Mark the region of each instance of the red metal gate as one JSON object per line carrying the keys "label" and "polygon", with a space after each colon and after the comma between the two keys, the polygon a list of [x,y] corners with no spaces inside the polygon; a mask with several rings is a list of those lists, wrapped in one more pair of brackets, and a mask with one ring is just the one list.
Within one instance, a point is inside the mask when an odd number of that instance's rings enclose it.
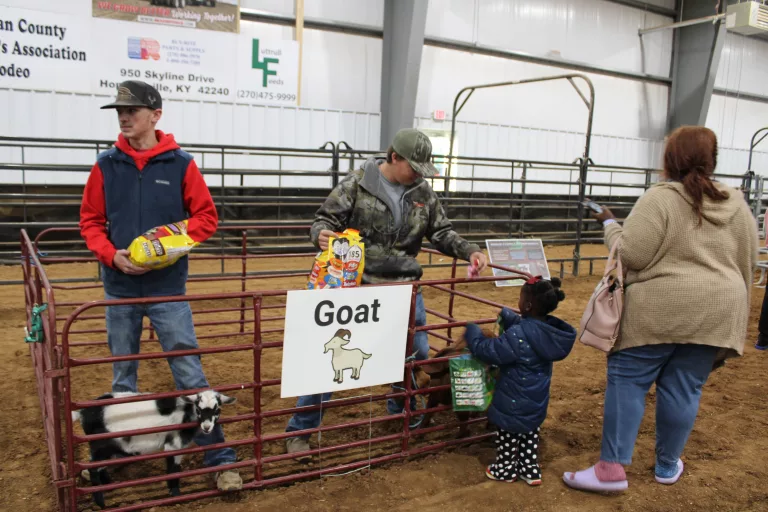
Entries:
{"label": "red metal gate", "polygon": [[[423,440],[428,434],[455,429],[460,424],[455,421],[426,428],[411,429],[411,419],[424,413],[451,410],[450,405],[412,412],[409,397],[446,389],[449,385],[415,389],[412,380],[412,369],[437,359],[406,362],[403,391],[345,398],[303,408],[287,407],[271,409],[262,405],[263,390],[280,385],[280,379],[264,378],[261,364],[264,351],[282,348],[282,341],[265,341],[265,336],[282,334],[283,328],[264,328],[263,324],[284,321],[285,315],[265,316],[266,311],[284,308],[287,290],[247,290],[248,280],[303,275],[308,273],[285,272],[266,276],[250,276],[247,271],[247,260],[262,258],[307,258],[308,254],[250,255],[247,250],[247,228],[235,228],[242,231],[242,254],[235,256],[192,255],[190,260],[242,259],[240,276],[192,278],[188,282],[218,280],[241,280],[241,291],[159,298],[80,302],[55,302],[54,289],[70,291],[101,288],[101,284],[69,286],[51,285],[40,262],[95,261],[90,258],[39,258],[36,245],[31,243],[25,231],[21,234],[28,325],[35,305],[47,304],[44,342],[31,344],[31,348],[58,505],[61,510],[75,511],[80,499],[96,491],[104,491],[109,504],[109,491],[146,486],[174,478],[188,478],[228,469],[246,469],[253,472],[252,478],[245,478],[244,489],[253,489],[362,468],[485,438],[492,434],[485,432],[461,439],[446,439],[431,443]],[[225,426],[246,421],[253,435],[219,444],[94,463],[77,460],[77,447],[94,440],[177,430],[175,426],[87,436],[76,433],[71,416],[72,411],[90,406],[189,395],[201,389],[147,394],[123,399],[73,401],[72,371],[78,368],[121,361],[165,359],[170,356],[218,354],[249,351],[253,357],[253,373],[247,380],[212,387],[218,391],[252,390],[253,408],[248,413],[222,417],[219,422]],[[106,341],[76,341],[77,336],[106,333],[106,329],[73,329],[78,321],[101,320],[105,317],[91,310],[117,305],[188,301],[193,304],[211,300],[239,302],[239,307],[198,308],[193,311],[196,316],[212,313],[239,312],[238,317],[230,321],[195,322],[196,327],[234,325],[237,331],[201,336],[197,339],[248,337],[247,342],[179,351],[142,353],[128,356],[81,357],[72,353],[106,346]],[[302,434],[338,431],[400,420],[403,428],[397,432],[329,446],[321,446],[305,453],[317,456],[333,453],[345,453],[368,445],[369,456],[348,459],[324,468],[279,475],[270,470],[280,462],[292,459],[300,454],[264,454],[264,444],[296,436],[296,432],[264,433],[264,421],[280,416],[288,416],[299,410],[325,410],[362,404],[378,402],[404,397],[405,409],[402,414],[366,417],[306,430]],[[413,284],[407,353],[411,354],[414,332],[425,331],[434,337],[451,344],[451,329],[466,325],[454,317],[454,296],[497,308],[504,305],[455,289],[458,283],[504,280],[510,277],[481,277],[471,280],[456,277],[457,261],[453,260],[450,279],[424,280]],[[178,473],[130,479],[98,486],[81,486],[77,477],[83,469],[110,467],[165,458],[170,455],[187,455],[224,447],[249,447],[247,457],[229,465],[188,470]],[[432,288],[450,295],[447,313],[427,307],[427,312],[445,322],[419,327],[415,325],[415,298],[419,286]],[[110,510],[128,511],[222,495],[221,490],[194,490],[179,496],[124,503]],[[374,456],[370,454],[371,447],[395,442],[397,446]],[[56,316],[56,305],[77,308],[68,315]],[[150,325],[143,343],[154,342],[154,333]],[[494,323],[496,318],[472,318],[478,324]],[[58,343],[57,320],[64,321]],[[527,277],[524,273],[496,266],[500,269]],[[475,418],[465,423],[483,422],[485,418]]]}

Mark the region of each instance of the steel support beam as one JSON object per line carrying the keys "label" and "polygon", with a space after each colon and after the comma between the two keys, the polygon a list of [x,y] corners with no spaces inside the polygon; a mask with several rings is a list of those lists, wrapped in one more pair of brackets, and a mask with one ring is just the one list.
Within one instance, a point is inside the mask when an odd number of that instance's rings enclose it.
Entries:
{"label": "steel support beam", "polygon": [[606,0],[609,2],[631,7],[651,13],[666,16],[673,18],[677,17],[677,10],[664,7],[637,0]]}
{"label": "steel support beam", "polygon": [[390,145],[397,131],[404,128],[412,128],[415,115],[416,99],[425,34],[428,0],[385,0],[381,85],[381,137],[380,148],[385,149]]}
{"label": "steel support beam", "polygon": [[[671,130],[683,125],[705,125],[716,78],[719,63],[726,35],[726,24],[724,19],[720,18],[709,23],[686,26],[676,29],[673,58],[672,81],[668,122],[668,129]],[[724,13],[727,6],[725,2],[720,2],[720,12],[714,12],[712,0],[685,0],[681,21],[686,21]]]}

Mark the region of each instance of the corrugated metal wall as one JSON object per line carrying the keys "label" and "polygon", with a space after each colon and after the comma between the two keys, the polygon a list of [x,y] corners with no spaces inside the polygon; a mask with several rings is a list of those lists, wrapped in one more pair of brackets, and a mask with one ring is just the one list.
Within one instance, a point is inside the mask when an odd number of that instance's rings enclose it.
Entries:
{"label": "corrugated metal wall", "polygon": [[[168,101],[160,128],[174,133],[180,142],[270,146],[317,147],[327,141],[344,141],[358,149],[378,149],[382,43],[380,39],[306,29],[303,61],[302,108],[283,108],[211,103]],[[427,35],[631,71],[669,76],[672,47],[672,31],[663,31],[638,38],[636,29],[670,22],[668,18],[603,0],[429,0]],[[582,154],[581,134],[586,126],[586,109],[570,86],[564,82],[477,93],[461,114],[459,126],[459,152],[465,156],[491,156],[570,161]],[[659,164],[668,106],[668,87],[601,75],[592,77],[597,92],[592,157],[598,164],[646,167]],[[718,133],[721,143],[721,172],[743,172],[746,168],[746,152],[752,132],[768,123],[768,105],[738,98],[739,91],[768,95],[768,43],[729,33],[718,75],[718,86],[733,92],[730,97],[714,96],[707,124]],[[97,108],[109,98],[41,92],[0,90],[0,136],[112,139],[117,132],[114,114]],[[450,112],[455,94],[466,85],[563,73],[564,69],[434,47],[424,47],[414,125],[449,130],[448,122],[438,126],[427,119],[435,108]],[[315,0],[305,3],[306,17],[382,27],[384,0]],[[246,33],[280,39],[292,39],[291,27],[243,21],[241,29]],[[292,15],[294,0],[241,0],[241,7]],[[46,154],[52,163],[89,163],[93,157],[59,151]],[[40,183],[69,179],[81,184],[83,177],[41,174],[27,177]],[[763,151],[755,157],[754,168],[768,176],[768,158]],[[0,171],[0,183],[17,183],[21,178],[17,172]],[[89,0],[77,0],[78,12],[88,16]],[[0,160],[11,161],[20,156],[0,151]],[[674,0],[652,0],[655,5],[674,7]],[[12,4],[35,6],[32,0],[12,0]]]}

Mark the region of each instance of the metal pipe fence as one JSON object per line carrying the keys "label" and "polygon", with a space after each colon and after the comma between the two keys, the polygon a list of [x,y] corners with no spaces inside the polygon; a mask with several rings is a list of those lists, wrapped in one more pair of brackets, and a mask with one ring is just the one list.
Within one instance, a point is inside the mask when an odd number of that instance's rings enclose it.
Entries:
{"label": "metal pipe fence", "polygon": [[[577,157],[573,162],[552,162],[481,157],[433,155],[434,164],[445,173],[429,180],[459,234],[481,245],[489,238],[541,238],[544,243],[576,246],[570,262],[577,273],[583,259],[578,248],[584,243],[602,243],[602,229],[592,220],[579,215],[581,194],[608,205],[620,218],[629,213],[636,199],[656,181],[656,169],[600,165]],[[317,149],[198,145],[184,146],[197,159],[217,205],[221,230],[201,247],[208,251],[215,249],[219,255],[237,255],[241,250],[239,237],[233,234],[246,225],[254,228],[248,235],[255,251],[267,253],[314,252],[304,227],[312,222],[314,213],[334,185],[372,156],[384,157],[382,152],[356,150],[343,141],[336,144],[329,142]],[[39,248],[43,256],[91,256],[77,232],[82,187],[98,153],[110,147],[111,142],[53,139],[0,138],[0,181],[6,181],[0,192],[0,203],[8,214],[0,223],[0,263],[14,263],[21,256],[16,241],[19,228],[35,234],[52,227],[71,229],[47,232],[44,247]],[[764,211],[763,180],[747,175],[717,175],[719,179],[742,189],[757,217]],[[263,232],[261,226],[280,226],[278,230]]]}
{"label": "metal pipe fence", "polygon": [[[39,342],[30,343],[58,509],[71,512],[89,506],[92,492],[104,492],[108,503],[118,504],[108,510],[128,511],[218,496],[224,492],[193,486],[180,496],[159,498],[153,485],[176,477],[186,481],[217,471],[239,469],[246,472],[244,490],[254,489],[363,468],[488,438],[491,433],[481,431],[460,439],[450,437],[457,427],[483,422],[484,418],[448,422],[423,429],[413,428],[413,421],[426,414],[450,411],[450,405],[411,410],[410,398],[448,389],[444,384],[417,389],[412,378],[414,369],[428,363],[445,361],[449,358],[405,362],[403,389],[389,392],[371,389],[369,395],[348,397],[304,408],[267,405],[263,395],[281,384],[279,378],[268,378],[261,366],[269,351],[282,349],[282,328],[267,329],[265,324],[284,321],[284,316],[268,312],[285,308],[286,289],[252,289],[249,282],[248,260],[266,256],[241,253],[240,291],[138,299],[56,301],[55,292],[72,292],[73,288],[51,284],[45,268],[54,262],[67,263],[73,258],[41,258],[26,230],[21,230],[21,248],[28,330],[33,329],[40,305],[47,308],[41,318],[44,335]],[[136,397],[93,400],[91,389],[78,380],[74,371],[120,361],[161,360],[171,356],[252,353],[253,367],[247,377],[232,371],[230,382],[213,387],[216,391],[249,393],[254,403],[249,411],[220,418],[226,429],[242,423],[249,426],[248,434],[219,444],[97,462],[81,460],[78,447],[92,441],[176,430],[178,425],[90,435],[79,434],[73,421],[71,412],[92,406],[188,395],[202,390],[154,392]],[[92,350],[107,347],[106,340],[78,342],[82,336],[105,333],[105,329],[77,329],[77,322],[104,322],[105,316],[99,311],[112,306],[187,301],[200,307],[193,308],[194,316],[226,312],[238,313],[223,322],[210,322],[206,325],[230,325],[234,331],[210,336],[220,343],[201,344],[201,348],[168,352],[147,351],[131,356],[100,356]],[[406,355],[412,352],[414,333],[424,331],[434,338],[452,343],[452,330],[469,322],[492,325],[494,317],[457,320],[453,297],[457,296],[481,304],[499,307],[503,305],[455,288],[459,284],[484,283],[510,279],[509,275],[471,279],[457,277],[457,264],[453,259],[450,278],[424,280],[412,283],[410,314]],[[269,432],[264,428],[267,421],[302,411],[344,408],[368,403],[372,412],[361,419],[344,418],[335,423],[326,418],[325,426],[304,430],[301,434],[341,432],[368,427],[368,438],[319,446],[302,454],[266,453],[263,446],[295,436],[296,432]],[[178,473],[148,476],[143,471],[141,477],[88,486],[78,479],[83,470],[143,463],[175,455],[191,455],[223,447],[241,448],[241,457],[236,463],[213,467],[188,469]],[[415,326],[415,301],[418,287],[428,287],[450,295],[446,313],[429,308],[442,323]],[[280,464],[301,455],[336,457],[324,468],[297,472]],[[406,407],[401,414],[373,414],[373,406],[391,398],[403,398]],[[397,433],[373,433],[372,426],[390,422],[403,422]],[[493,264],[493,267],[524,279],[531,275]],[[145,345],[157,342],[150,324],[142,341]],[[306,254],[283,254],[279,259],[306,258]],[[86,393],[92,398],[76,399]],[[195,322],[196,329],[207,323]],[[357,449],[367,447],[367,454]]]}

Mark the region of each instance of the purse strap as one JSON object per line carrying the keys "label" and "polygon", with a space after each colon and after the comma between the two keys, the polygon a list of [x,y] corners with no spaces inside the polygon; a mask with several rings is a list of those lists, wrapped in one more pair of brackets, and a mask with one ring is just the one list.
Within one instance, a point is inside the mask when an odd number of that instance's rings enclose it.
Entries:
{"label": "purse strap", "polygon": [[621,237],[619,237],[611,248],[606,265],[603,278],[609,276],[611,272],[616,271],[616,278],[618,281],[620,286],[623,287],[623,268],[620,256],[618,255],[618,251],[621,241]]}

